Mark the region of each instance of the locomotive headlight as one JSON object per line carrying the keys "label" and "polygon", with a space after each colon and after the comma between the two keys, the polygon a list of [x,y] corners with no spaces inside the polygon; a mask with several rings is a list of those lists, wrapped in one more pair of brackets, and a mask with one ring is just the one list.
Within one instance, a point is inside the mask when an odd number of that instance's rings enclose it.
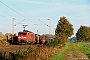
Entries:
{"label": "locomotive headlight", "polygon": [[26,38],[25,36],[24,38]]}
{"label": "locomotive headlight", "polygon": [[22,37],[17,37],[20,38]]}

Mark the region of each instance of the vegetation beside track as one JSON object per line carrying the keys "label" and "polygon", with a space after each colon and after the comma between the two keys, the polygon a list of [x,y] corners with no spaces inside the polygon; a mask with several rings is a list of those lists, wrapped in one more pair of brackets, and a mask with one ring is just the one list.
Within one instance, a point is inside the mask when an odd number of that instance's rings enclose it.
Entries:
{"label": "vegetation beside track", "polygon": [[[70,42],[66,44],[65,46],[57,50],[56,53],[46,60],[70,60],[70,59],[87,59],[88,60],[90,58],[90,42],[77,42],[77,43]],[[86,56],[86,55],[88,55]],[[89,56],[87,57],[87,56]],[[89,57],[89,58],[88,58]]]}
{"label": "vegetation beside track", "polygon": [[[7,39],[3,39],[1,40],[0,41],[0,46],[6,46],[11,45],[5,40]],[[0,39],[1,39],[1,38],[0,37]]]}
{"label": "vegetation beside track", "polygon": [[85,54],[90,58],[90,42],[78,42],[80,43],[76,43],[78,48],[80,48],[80,51],[84,53]]}
{"label": "vegetation beside track", "polygon": [[[30,45],[28,49],[27,47],[27,50],[23,51],[22,50],[18,50],[15,52],[1,52],[0,54],[0,58],[3,60],[10,60],[17,59],[15,60],[19,59],[17,60],[24,60],[22,59],[26,60],[30,59],[31,60],[37,60],[35,59],[40,60],[44,60],[50,57],[50,55],[51,57],[53,53],[54,54],[57,49],[58,48],[50,47],[52,46],[40,45]],[[10,49],[10,48],[9,47],[9,49]]]}
{"label": "vegetation beside track", "polygon": [[70,51],[69,45],[70,47],[70,43],[68,43],[63,47],[58,49],[54,55],[53,55],[49,58],[46,60],[65,60],[65,57],[68,52],[69,49]]}
{"label": "vegetation beside track", "polygon": [[71,57],[67,55],[70,53],[73,55],[72,58],[83,58],[79,55],[82,53],[86,54],[90,59],[90,51],[89,53],[90,49],[90,42],[78,42],[72,43],[74,42],[68,42],[65,46],[63,45],[65,47],[61,47],[61,43],[60,46],[57,41],[58,40],[53,40],[51,43],[50,45],[50,43],[46,45],[30,45],[29,48],[28,47],[25,51],[19,50],[17,50],[17,51],[13,53],[14,52],[1,52],[0,55],[0,59],[7,60],[11,60],[15,59],[18,60],[16,59],[20,60],[24,59],[25,60],[31,59],[32,60],[36,60],[34,59],[41,60],[47,60],[45,59],[50,60],[69,60],[70,58]]}
{"label": "vegetation beside track", "polygon": [[[13,60],[13,59],[16,59],[17,60],[18,59],[18,60],[23,60],[24,59],[24,60],[28,60],[29,58],[30,60],[36,60],[37,59],[37,60],[45,60],[47,59],[50,57],[55,53],[56,50],[59,48],[65,45],[62,45],[62,44],[58,44],[58,41],[57,40],[54,40],[50,42],[47,45],[39,45],[39,44],[36,44],[36,45],[30,45],[27,49],[24,49],[24,51],[21,50],[16,50],[16,53],[14,49],[14,52],[11,52],[11,51],[10,52],[7,52],[7,51],[3,52],[2,51],[0,52],[0,59],[2,59],[2,60]],[[10,50],[14,48],[8,48]],[[15,45],[12,45],[12,47]],[[18,45],[16,45],[18,47]],[[25,47],[24,45],[23,47]],[[20,46],[20,45],[19,45]],[[9,46],[8,46],[9,47]]]}

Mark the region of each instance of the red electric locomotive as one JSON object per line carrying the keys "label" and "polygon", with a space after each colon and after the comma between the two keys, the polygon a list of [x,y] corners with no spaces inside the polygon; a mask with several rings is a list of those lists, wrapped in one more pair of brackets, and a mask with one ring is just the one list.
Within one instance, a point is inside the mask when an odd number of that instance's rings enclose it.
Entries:
{"label": "red electric locomotive", "polygon": [[44,36],[41,36],[37,34],[35,34],[29,31],[25,30],[22,32],[18,32],[18,43],[26,43],[26,44],[30,43],[31,44],[36,43],[40,44],[38,43],[42,44],[46,44],[47,41],[46,40]]}
{"label": "red electric locomotive", "polygon": [[36,42],[35,39],[35,34],[29,31],[25,30],[22,32],[18,32],[18,43],[35,43]]}

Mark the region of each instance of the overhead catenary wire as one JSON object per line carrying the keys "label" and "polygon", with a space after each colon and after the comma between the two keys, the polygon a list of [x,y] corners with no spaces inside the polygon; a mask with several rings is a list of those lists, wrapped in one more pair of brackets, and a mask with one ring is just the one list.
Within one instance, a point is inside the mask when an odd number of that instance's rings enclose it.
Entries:
{"label": "overhead catenary wire", "polygon": [[[24,18],[24,20],[23,20],[16,24],[21,24],[21,22],[25,21],[25,19],[28,20],[27,18],[15,10],[7,5],[1,1],[0,2],[1,3],[13,11],[19,15]],[[37,19],[45,25],[49,27],[49,25],[48,25],[39,19]],[[13,4],[14,6],[16,5],[14,4]],[[36,19],[35,16],[34,18]],[[34,24],[32,21],[31,22]],[[25,12],[24,11],[24,13],[25,13]],[[31,20],[29,20],[29,21],[30,21]]]}
{"label": "overhead catenary wire", "polygon": [[[19,9],[21,10],[23,9],[21,9],[15,5],[15,4],[8,0],[9,2]],[[49,27],[49,25],[48,25],[39,19],[38,20],[44,24],[45,25]],[[20,24],[22,24],[20,23],[24,21],[23,19],[22,21],[14,25]],[[37,18],[34,17],[30,15],[32,17],[37,20]],[[23,12],[25,13],[24,10]],[[44,30],[42,27],[41,28]],[[28,20],[28,19],[27,18],[27,20]],[[35,25],[35,24],[34,23],[34,25]],[[37,26],[38,26],[38,25],[37,24]]]}
{"label": "overhead catenary wire", "polygon": [[[15,24],[14,26],[18,25],[16,24],[22,24],[20,23],[24,21],[23,19],[22,21]],[[9,18],[3,15],[0,15],[1,16],[8,19],[12,19],[10,18]],[[16,23],[16,20],[15,21]]]}
{"label": "overhead catenary wire", "polygon": [[[49,25],[48,25],[39,19],[37,20],[43,23],[43,24],[49,27]],[[20,8],[15,5],[15,4],[8,0],[8,1],[16,7],[21,10]],[[32,17],[36,19],[36,20],[38,19],[30,15]],[[24,10],[23,12],[25,13]]]}
{"label": "overhead catenary wire", "polygon": [[13,9],[5,4],[1,1],[0,2],[1,3],[13,11],[18,14],[24,18],[25,18],[25,17]]}
{"label": "overhead catenary wire", "polygon": [[[18,25],[18,24],[24,25],[21,23],[22,22],[25,20],[25,19],[20,22],[16,23],[14,26]],[[0,15],[1,16],[7,18],[7,19],[12,19],[5,16],[3,15]],[[4,23],[9,23],[9,22],[4,22]],[[36,26],[38,26],[37,24]],[[16,20],[15,21],[16,21]],[[35,25],[35,24],[34,25]],[[31,27],[30,28],[31,28]],[[38,28],[38,27],[37,27]],[[42,27],[41,28],[42,28]]]}
{"label": "overhead catenary wire", "polygon": [[[20,22],[16,24],[20,24],[19,23],[22,24],[20,23],[22,22],[26,19],[27,19],[25,16],[21,15],[21,14],[10,7],[2,2],[1,0],[0,3],[1,3],[13,11],[18,14],[25,19],[22,21],[20,21]],[[32,22],[31,20],[32,24],[35,24]],[[5,17],[5,16],[4,15],[4,17]]]}
{"label": "overhead catenary wire", "polygon": [[[7,0],[9,2],[19,9],[22,10],[20,8],[13,3],[11,1]],[[24,10],[23,12],[25,13]]]}
{"label": "overhead catenary wire", "polygon": [[[21,16],[25,19],[28,19],[26,17],[21,14],[10,7],[2,2],[1,0],[0,3],[1,3],[13,11]],[[33,23],[32,20],[31,22]],[[22,21],[21,20],[21,22],[22,22]]]}

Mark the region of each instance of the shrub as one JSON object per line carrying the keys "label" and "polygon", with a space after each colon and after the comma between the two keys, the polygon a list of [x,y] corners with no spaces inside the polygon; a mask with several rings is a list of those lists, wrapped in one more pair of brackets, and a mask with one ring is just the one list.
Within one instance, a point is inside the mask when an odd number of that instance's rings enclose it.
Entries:
{"label": "shrub", "polygon": [[50,46],[55,47],[58,43],[58,41],[56,40],[52,40],[51,42],[46,45],[50,47],[52,47]]}

